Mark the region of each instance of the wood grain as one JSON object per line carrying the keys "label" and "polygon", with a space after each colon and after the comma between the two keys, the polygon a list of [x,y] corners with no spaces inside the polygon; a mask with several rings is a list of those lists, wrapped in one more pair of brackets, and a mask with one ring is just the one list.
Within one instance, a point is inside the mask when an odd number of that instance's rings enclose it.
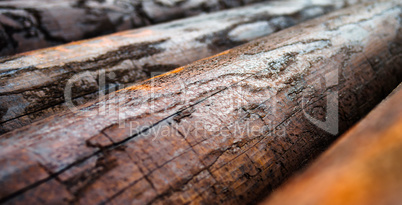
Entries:
{"label": "wood grain", "polygon": [[22,52],[56,45],[97,36],[144,26],[190,16],[231,8],[262,1],[258,0],[245,1],[241,0],[144,0],[110,0],[106,1],[92,0],[64,0],[60,1],[52,0],[4,0],[0,2],[0,56],[9,55]]}
{"label": "wood grain", "polygon": [[[390,0],[361,5],[338,11],[324,17],[306,22],[212,57],[191,64],[109,95],[105,99],[82,106],[80,112],[60,114],[3,135],[0,140],[0,202],[10,204],[44,202],[62,204],[198,204],[243,204],[251,202],[275,188],[292,173],[314,157],[336,138],[335,128],[340,134],[363,116],[387,95],[402,79],[401,60],[401,4]],[[334,123],[320,129],[307,116],[320,120],[339,120],[338,124]],[[333,110],[334,106],[339,109],[339,118],[326,114],[326,110]],[[325,131],[330,130],[335,136]]]}
{"label": "wood grain", "polygon": [[383,204],[399,204],[401,200],[402,182],[402,167],[400,161],[402,154],[402,83],[397,90],[388,98],[377,107],[366,117],[349,131],[304,172],[295,177],[285,186],[276,192],[262,204],[307,204],[311,205],[320,204],[346,204],[360,205]]}
{"label": "wood grain", "polygon": [[310,18],[321,15],[347,3],[340,2],[336,3],[318,1],[318,3],[298,4],[286,2],[274,2],[246,7],[217,13],[129,31],[93,39],[23,54],[0,60],[0,133],[4,133],[44,118],[52,114],[68,110],[64,97],[67,83],[71,80],[72,99],[75,105],[82,104],[98,97],[99,90],[106,93],[145,79],[200,59],[285,28]]}

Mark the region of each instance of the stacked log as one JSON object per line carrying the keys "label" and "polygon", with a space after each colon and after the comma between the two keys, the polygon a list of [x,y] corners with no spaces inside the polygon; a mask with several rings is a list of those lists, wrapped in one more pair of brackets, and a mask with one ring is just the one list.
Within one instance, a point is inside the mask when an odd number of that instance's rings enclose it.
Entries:
{"label": "stacked log", "polygon": [[326,146],[373,107],[402,80],[401,57],[401,5],[396,1],[389,0],[359,5],[332,13],[321,18],[309,21],[178,69],[111,94],[104,99],[82,106],[78,111],[56,115],[3,135],[0,140],[0,202],[7,204],[41,203],[60,204],[68,203],[85,204],[153,204],[219,203],[244,204],[252,201],[262,194],[277,186],[292,173],[323,150]]}
{"label": "stacked log", "polygon": [[61,1],[49,0],[8,0],[0,2],[0,56],[9,55],[26,51],[47,47],[115,32],[144,26],[152,24],[195,15],[208,12],[216,11],[262,1],[258,0],[245,1],[239,0],[176,0],[172,1],[162,0],[111,0],[106,1],[90,0],[65,0]]}
{"label": "stacked log", "polygon": [[[68,110],[64,92],[72,91],[67,100],[70,104],[79,105],[99,97],[99,90],[101,95],[151,77],[156,73],[165,72],[203,58],[296,24],[307,19],[318,16],[337,8],[339,3],[301,3],[297,4],[286,2],[272,2],[200,16],[164,24],[123,32],[86,41],[77,42],[61,46],[32,52],[6,58],[0,60],[0,134],[23,126],[56,113]],[[347,4],[343,1],[342,6]]]}
{"label": "stacked log", "polygon": [[334,204],[355,205],[400,204],[401,200],[402,182],[402,168],[401,164],[402,150],[402,83],[397,90],[387,99],[377,107],[366,117],[349,131],[304,172],[291,180],[288,184],[276,192],[262,204],[281,204],[285,205],[290,204],[310,205],[321,204],[330,205]]}

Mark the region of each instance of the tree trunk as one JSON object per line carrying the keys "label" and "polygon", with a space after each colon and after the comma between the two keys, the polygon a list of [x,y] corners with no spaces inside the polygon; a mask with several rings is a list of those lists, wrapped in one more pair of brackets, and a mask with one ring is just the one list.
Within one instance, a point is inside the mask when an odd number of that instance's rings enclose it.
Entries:
{"label": "tree trunk", "polygon": [[49,0],[8,0],[0,2],[0,56],[9,55],[22,52],[56,45],[69,42],[115,32],[180,18],[193,15],[235,7],[255,2],[260,2],[264,0],[241,1],[243,0],[216,0],[212,1],[206,0],[127,0],[111,0],[106,1],[90,0],[65,0],[61,1]]}
{"label": "tree trunk", "polygon": [[286,186],[274,193],[264,204],[277,204],[292,205],[297,203],[301,205],[308,204],[326,204],[330,205],[334,204],[355,205],[400,204],[401,200],[402,182],[402,168],[401,164],[402,150],[402,83],[398,90],[383,102],[357,125],[349,131],[334,145],[327,151],[310,167],[304,172],[290,181]]}
{"label": "tree trunk", "polygon": [[397,1],[381,1],[375,3],[365,4],[338,11],[324,17],[306,22],[220,54],[177,69],[168,73],[108,95],[105,99],[85,105],[75,112],[56,115],[4,135],[0,138],[0,202],[13,203],[25,203],[46,202],[54,204],[72,203],[83,204],[156,204],[215,203],[242,204],[250,202],[278,185],[292,173],[321,151],[342,132],[364,115],[402,80],[401,59],[401,7]]}
{"label": "tree trunk", "polygon": [[123,87],[137,81],[144,80],[156,74],[170,70],[246,42],[293,25],[309,18],[322,14],[339,7],[333,3],[307,4],[298,4],[282,2],[258,5],[196,17],[155,26],[124,32],[90,40],[32,52],[0,60],[0,134],[28,124],[51,115],[68,109],[64,100],[67,82],[71,82],[72,97],[75,104],[79,105],[98,97],[98,90],[105,91]]}

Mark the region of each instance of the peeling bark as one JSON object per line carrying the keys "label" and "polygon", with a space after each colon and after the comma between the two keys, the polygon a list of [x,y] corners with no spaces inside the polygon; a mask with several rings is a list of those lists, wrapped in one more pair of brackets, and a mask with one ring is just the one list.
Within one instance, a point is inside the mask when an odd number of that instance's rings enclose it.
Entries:
{"label": "peeling bark", "polygon": [[318,16],[347,4],[346,1],[334,3],[297,4],[282,2],[274,2],[225,11],[135,30],[128,31],[90,40],[32,52],[0,60],[0,134],[44,118],[54,113],[59,113],[68,109],[65,102],[64,95],[68,81],[77,77],[71,86],[73,103],[79,105],[98,97],[99,91],[109,92],[148,78],[158,73],[167,71],[217,53],[254,39],[261,37],[293,25],[310,18]]}
{"label": "peeling bark", "polygon": [[49,0],[8,0],[0,2],[0,56],[9,55],[22,52],[56,45],[69,42],[93,37],[101,35],[162,22],[185,17],[197,15],[203,13],[237,7],[255,2],[261,2],[262,0],[245,1],[239,0],[182,0],[178,1],[172,0],[113,0],[109,1],[87,0],[65,0],[61,1]]}
{"label": "peeling bark", "polygon": [[[82,106],[79,112],[56,115],[4,135],[0,138],[0,201],[7,204],[40,202],[90,204],[179,204],[194,203],[211,204],[215,203],[238,204],[248,203],[277,186],[292,173],[325,148],[336,137],[324,130],[333,130],[334,124],[330,124],[322,130],[306,119],[307,114],[319,120],[327,120],[339,113],[339,134],[363,116],[402,80],[401,59],[401,7],[397,1],[380,1],[375,3],[365,4],[338,11],[324,17],[306,22],[212,57],[197,62],[109,95],[105,99]],[[339,112],[330,113],[334,106]],[[331,98],[335,92],[339,98]]]}
{"label": "peeling bark", "polygon": [[349,131],[304,172],[291,180],[288,184],[276,192],[262,204],[294,204],[296,203],[301,205],[324,204],[332,205],[333,204],[373,205],[380,204],[399,204],[401,200],[402,180],[402,167],[400,161],[402,154],[402,83],[398,89],[352,129]]}

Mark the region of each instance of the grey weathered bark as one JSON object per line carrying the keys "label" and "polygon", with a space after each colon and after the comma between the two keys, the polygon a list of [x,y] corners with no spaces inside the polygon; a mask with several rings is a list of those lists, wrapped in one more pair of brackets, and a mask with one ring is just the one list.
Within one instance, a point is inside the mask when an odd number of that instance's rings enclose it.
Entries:
{"label": "grey weathered bark", "polygon": [[327,132],[335,134],[343,131],[365,114],[402,80],[401,46],[402,28],[401,15],[402,9],[398,1],[379,1],[342,10],[279,32],[210,58],[202,60],[112,94],[105,99],[81,107],[80,112],[60,114],[4,135],[0,138],[0,203],[25,203],[46,202],[56,204],[70,203],[85,204],[155,204],[216,203],[243,204],[254,200],[256,196],[278,185],[291,173],[317,154],[335,137]]}
{"label": "grey weathered bark", "polygon": [[349,131],[304,172],[291,180],[284,187],[273,193],[271,197],[261,204],[267,205],[271,204],[294,205],[292,204],[305,205],[315,205],[319,204],[326,205],[367,205],[390,204],[400,204],[401,200],[402,182],[402,168],[401,164],[402,150],[402,83],[394,93],[377,107],[366,117]]}
{"label": "grey weathered bark", "polygon": [[92,0],[8,0],[4,1],[0,1],[0,56],[9,55],[22,52],[56,45],[115,32],[143,26],[207,12],[215,11],[239,6],[255,2],[260,2],[264,0],[243,1],[239,0],[147,0],[110,0],[106,1]]}
{"label": "grey weathered bark", "polygon": [[293,25],[307,19],[314,17],[348,4],[345,1],[335,3],[319,1],[318,3],[298,3],[274,2],[225,11],[135,30],[115,34],[90,40],[32,52],[2,60],[0,66],[0,134],[31,123],[67,109],[64,97],[67,82],[75,76],[77,80],[73,83],[71,87],[75,104],[81,104],[97,97],[97,91],[109,88],[121,87],[151,77],[152,72],[164,72],[217,53],[235,46]]}

